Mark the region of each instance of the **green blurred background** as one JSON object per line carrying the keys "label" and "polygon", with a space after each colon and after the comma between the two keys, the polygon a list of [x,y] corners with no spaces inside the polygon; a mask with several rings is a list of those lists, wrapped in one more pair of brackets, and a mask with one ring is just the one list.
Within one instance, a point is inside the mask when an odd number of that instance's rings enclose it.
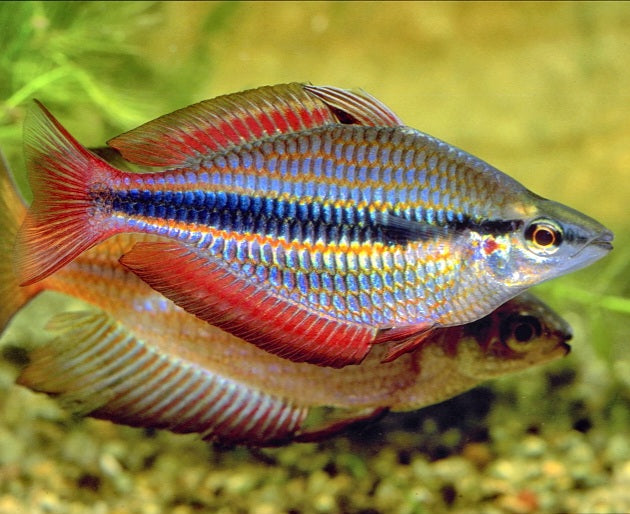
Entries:
{"label": "green blurred background", "polygon": [[[448,2],[431,3],[389,2],[1,2],[0,7],[0,146],[25,189],[24,168],[21,154],[22,122],[31,97],[41,100],[83,144],[99,147],[109,138],[167,112],[204,99],[257,86],[292,81],[363,88],[390,106],[407,124],[459,146],[508,173],[539,194],[570,205],[594,217],[615,231],[615,250],[607,258],[582,271],[539,286],[536,291],[571,322],[575,331],[574,352],[562,365],[575,371],[589,410],[605,409],[611,396],[628,398],[630,370],[627,342],[630,336],[630,107],[630,3],[620,2],[554,2],[550,3]],[[630,416],[615,414],[621,426]]]}
{"label": "green blurred background", "polygon": [[579,314],[578,334],[584,332],[604,358],[617,351],[611,342],[627,340],[630,287],[628,241],[630,189],[630,3],[425,3],[170,2],[2,2],[0,14],[0,145],[24,185],[21,151],[21,126],[30,97],[42,100],[82,143],[92,147],[145,121],[200,100],[261,85],[295,81],[363,88],[392,107],[409,125],[446,140],[492,163],[540,194],[583,210],[614,230],[617,248],[607,259],[584,271],[543,286],[544,292]]}

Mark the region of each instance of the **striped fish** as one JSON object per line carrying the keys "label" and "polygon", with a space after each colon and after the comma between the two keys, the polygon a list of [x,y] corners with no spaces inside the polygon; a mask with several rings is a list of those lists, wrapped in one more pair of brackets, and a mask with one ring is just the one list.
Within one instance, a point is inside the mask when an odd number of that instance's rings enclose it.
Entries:
{"label": "striped fish", "polygon": [[432,329],[463,324],[479,319],[530,286],[590,264],[611,250],[612,234],[596,221],[563,205],[539,197],[488,164],[444,142],[405,126],[387,107],[369,95],[334,88],[289,84],[252,90],[204,102],[159,118],[108,142],[134,165],[163,168],[152,173],[130,173],[114,168],[84,148],[40,104],[30,112],[25,129],[25,148],[34,202],[18,237],[16,258],[22,284],[34,284],[74,259],[83,251],[116,234],[132,232],[162,236],[167,240],[137,244],[120,261],[154,288],[194,315],[270,352],[288,359],[336,367],[360,362],[374,343],[394,342],[384,360],[390,360],[420,344]]}
{"label": "striped fish", "polygon": [[157,293],[116,261],[138,241],[149,241],[151,236],[122,234],[86,252],[57,273],[33,285],[19,288],[9,258],[17,228],[26,211],[0,161],[0,330],[26,302],[44,290],[58,291],[80,298],[100,308],[87,313],[61,313],[48,326],[59,333],[54,340],[28,352],[28,364],[21,372],[17,383],[50,394],[74,412],[139,427],[161,428],[182,433],[195,433],[208,440],[264,446],[294,441],[313,441],[331,435],[359,421],[376,417],[389,410],[412,410],[450,398],[490,378],[522,370],[560,357],[568,353],[569,326],[549,308],[529,295],[521,295],[475,323],[434,331],[423,346],[389,363],[380,363],[387,350],[386,345],[375,346],[360,365],[336,369],[281,359],[196,318]]}
{"label": "striped fish", "polygon": [[[468,325],[436,330],[422,346],[391,363],[381,363],[383,347],[375,347],[360,365],[338,369],[288,361],[272,355],[231,336],[233,349],[249,351],[249,379],[233,379],[237,366],[231,359],[220,365],[217,355],[202,366],[199,359],[189,361],[163,349],[167,346],[160,323],[150,323],[147,331],[152,339],[143,340],[133,336],[137,325],[130,329],[103,313],[64,313],[54,318],[48,327],[61,333],[57,338],[29,354],[29,363],[22,371],[16,383],[54,396],[65,407],[77,413],[128,425],[165,429],[181,433],[195,432],[205,439],[261,446],[275,445],[292,441],[314,441],[337,433],[355,423],[379,416],[390,410],[408,411],[445,400],[477,385],[486,379],[519,371],[567,355],[570,332],[566,323],[539,301],[525,293],[506,303],[490,315]],[[216,344],[218,329],[193,319],[204,338],[178,342],[177,347],[204,345],[222,355],[228,347]],[[314,425],[308,416],[322,407],[337,407]],[[191,315],[178,309],[181,320],[190,322]]]}

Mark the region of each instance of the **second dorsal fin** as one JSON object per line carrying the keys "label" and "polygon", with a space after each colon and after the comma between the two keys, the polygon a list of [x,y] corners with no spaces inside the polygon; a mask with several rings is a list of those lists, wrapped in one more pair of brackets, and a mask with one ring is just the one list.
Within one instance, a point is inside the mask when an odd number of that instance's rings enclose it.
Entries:
{"label": "second dorsal fin", "polygon": [[363,90],[347,90],[329,86],[319,86],[305,85],[304,89],[321,99],[333,112],[340,123],[365,125],[366,126],[403,126],[404,122],[383,103]]}

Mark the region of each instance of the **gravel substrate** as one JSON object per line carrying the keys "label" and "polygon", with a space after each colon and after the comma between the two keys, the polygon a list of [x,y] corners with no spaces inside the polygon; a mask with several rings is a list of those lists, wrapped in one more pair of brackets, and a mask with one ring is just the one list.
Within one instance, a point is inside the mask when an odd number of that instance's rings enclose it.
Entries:
{"label": "gravel substrate", "polygon": [[570,357],[558,363],[494,381],[447,402],[415,412],[391,414],[382,420],[319,444],[295,444],[284,448],[256,450],[205,444],[193,436],[180,436],[161,431],[144,431],[91,419],[73,419],[50,399],[13,385],[14,369],[5,363],[0,376],[0,513],[159,513],[163,512],[270,513],[351,512],[355,513],[472,512],[526,514],[536,512],[625,512],[630,510],[629,386],[610,377],[625,375],[626,361],[620,361],[612,373],[589,354],[588,346],[582,344]]}

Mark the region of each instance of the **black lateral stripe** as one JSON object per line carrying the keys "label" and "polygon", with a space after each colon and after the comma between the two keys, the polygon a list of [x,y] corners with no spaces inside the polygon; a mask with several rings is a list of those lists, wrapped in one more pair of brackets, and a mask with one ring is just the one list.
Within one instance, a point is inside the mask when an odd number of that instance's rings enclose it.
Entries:
{"label": "black lateral stripe", "polygon": [[443,223],[433,223],[423,220],[410,219],[396,212],[370,212],[369,208],[339,207],[321,202],[311,202],[307,203],[233,193],[208,191],[162,191],[131,190],[99,192],[94,194],[96,203],[107,204],[114,210],[130,216],[140,216],[158,219],[173,220],[235,232],[252,233],[289,240],[308,240],[329,243],[349,242],[368,243],[379,242],[388,246],[431,240],[467,231],[474,231],[481,234],[501,235],[516,230],[523,222],[519,220],[490,220],[476,222],[465,216],[442,216]]}
{"label": "black lateral stripe", "polygon": [[393,244],[405,244],[410,242],[434,240],[440,237],[445,238],[470,231],[483,235],[500,236],[515,231],[523,224],[522,220],[487,220],[480,222],[476,222],[465,216],[460,220],[454,219],[441,225],[420,221],[408,220],[392,214],[384,218],[385,222],[382,226],[386,240]]}
{"label": "black lateral stripe", "polygon": [[447,223],[446,227],[457,233],[463,233],[469,231],[475,232],[482,235],[487,235],[500,236],[517,230],[523,225],[523,221],[518,219],[508,220],[493,220],[475,221],[468,217],[464,217],[461,221],[457,220]]}
{"label": "black lateral stripe", "polygon": [[486,220],[480,223],[472,224],[470,229],[480,234],[498,236],[517,231],[523,224],[523,221],[518,219],[514,219],[512,220]]}

